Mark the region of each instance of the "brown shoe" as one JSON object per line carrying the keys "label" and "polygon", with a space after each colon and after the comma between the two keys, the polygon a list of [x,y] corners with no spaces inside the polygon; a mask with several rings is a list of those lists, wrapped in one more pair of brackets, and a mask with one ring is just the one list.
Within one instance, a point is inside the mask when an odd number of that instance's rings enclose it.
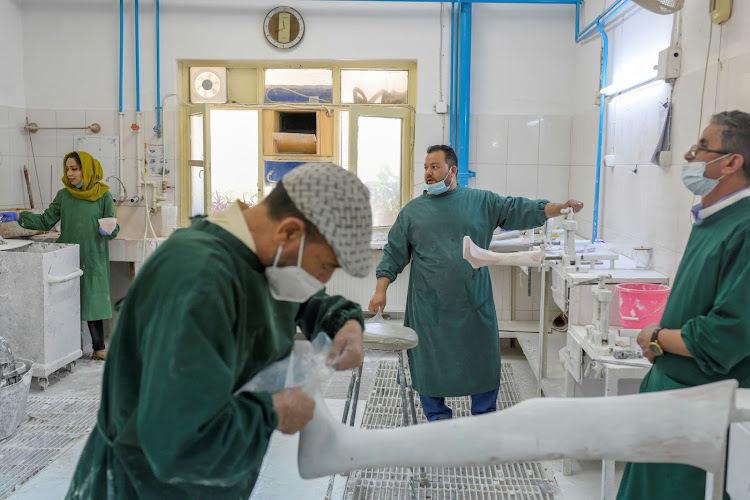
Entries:
{"label": "brown shoe", "polygon": [[101,350],[99,351],[95,351],[92,356],[92,360],[105,360],[107,352],[106,350]]}

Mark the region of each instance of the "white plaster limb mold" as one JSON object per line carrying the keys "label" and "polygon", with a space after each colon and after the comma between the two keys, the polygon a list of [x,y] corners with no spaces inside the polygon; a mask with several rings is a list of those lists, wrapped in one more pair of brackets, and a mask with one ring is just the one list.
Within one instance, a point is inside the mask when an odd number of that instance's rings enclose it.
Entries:
{"label": "white plaster limb mold", "polygon": [[370,322],[365,324],[363,339],[363,348],[387,351],[396,351],[414,348],[418,343],[418,337],[416,333],[413,329],[403,326],[386,323]]}
{"label": "white plaster limb mold", "polygon": [[540,250],[532,251],[505,253],[498,253],[480,248],[473,242],[469,236],[464,236],[463,243],[463,258],[469,262],[473,268],[478,269],[482,267],[493,265],[520,266],[540,267],[542,265],[543,255]]}
{"label": "white plaster limb mold", "polygon": [[[747,418],[749,409],[735,406],[736,381],[730,380],[685,389],[607,398],[539,398],[525,401],[500,412],[463,419],[446,420],[423,425],[384,430],[353,429],[337,422],[317,396],[314,419],[301,431],[298,454],[298,464],[301,478],[314,478],[356,469],[390,466],[462,466],[570,458],[586,460],[603,459],[638,462],[679,463],[695,466],[711,473],[720,472],[726,448],[726,435],[730,420]],[[747,403],[747,390],[740,390],[742,405]]]}

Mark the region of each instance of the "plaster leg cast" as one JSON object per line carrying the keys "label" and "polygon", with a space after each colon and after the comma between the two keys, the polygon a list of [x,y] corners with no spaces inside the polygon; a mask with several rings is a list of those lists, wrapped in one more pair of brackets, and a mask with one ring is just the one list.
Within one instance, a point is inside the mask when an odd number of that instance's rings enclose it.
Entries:
{"label": "plaster leg cast", "polygon": [[[464,466],[568,458],[689,464],[711,473],[722,471],[729,421],[750,420],[747,390],[738,391],[735,379],[684,389],[615,397],[575,398],[539,398],[525,401],[505,410],[464,419],[453,419],[422,425],[383,430],[361,430],[338,423],[329,412],[323,400],[318,396],[313,420],[301,431],[298,454],[298,464],[301,478],[315,478],[356,469],[392,466]],[[744,407],[738,411],[735,405],[735,393]]]}
{"label": "plaster leg cast", "polygon": [[529,251],[506,253],[499,253],[483,249],[479,247],[473,242],[469,236],[464,236],[463,245],[463,258],[469,262],[475,269],[491,265],[523,266],[540,267],[542,262],[542,251]]}

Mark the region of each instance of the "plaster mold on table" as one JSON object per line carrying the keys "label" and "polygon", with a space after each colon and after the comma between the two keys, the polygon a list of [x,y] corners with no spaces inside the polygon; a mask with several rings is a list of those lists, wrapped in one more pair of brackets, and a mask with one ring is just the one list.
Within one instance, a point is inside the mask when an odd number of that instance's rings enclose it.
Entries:
{"label": "plaster mold on table", "polygon": [[352,428],[336,422],[321,399],[317,398],[313,420],[301,431],[298,455],[300,477],[313,478],[358,469],[391,466],[437,466],[460,467],[484,464],[572,458],[587,460],[602,459],[637,462],[680,463],[694,466],[722,477],[728,425],[733,420],[750,418],[747,408],[738,409],[735,405],[735,394],[741,394],[740,401],[747,404],[747,390],[737,391],[737,381],[730,380],[684,389],[617,397],[569,398],[540,398],[525,401],[503,411],[464,419],[453,419],[416,426],[383,430],[365,430]]}
{"label": "plaster mold on table", "polygon": [[473,242],[469,236],[464,236],[463,245],[463,258],[469,262],[475,269],[490,265],[523,266],[540,267],[542,263],[542,251],[531,251],[507,253],[498,253],[480,248]]}
{"label": "plaster mold on table", "polygon": [[369,322],[365,324],[363,339],[363,344],[365,348],[387,351],[395,351],[414,348],[418,342],[418,337],[415,331],[410,328],[395,324],[391,324],[384,322]]}
{"label": "plaster mold on table", "polygon": [[13,250],[23,247],[32,243],[32,241],[23,239],[0,239],[0,251],[4,251]]}

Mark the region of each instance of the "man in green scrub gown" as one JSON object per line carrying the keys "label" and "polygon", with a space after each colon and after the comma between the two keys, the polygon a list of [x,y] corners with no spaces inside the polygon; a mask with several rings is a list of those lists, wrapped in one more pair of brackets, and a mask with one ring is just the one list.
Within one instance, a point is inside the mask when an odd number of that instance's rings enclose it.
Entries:
{"label": "man in green scrub gown", "polygon": [[[750,388],[750,160],[750,114],[738,111],[715,114],[698,142],[684,156],[688,162],[683,171],[683,182],[693,193],[702,197],[701,203],[693,207],[694,224],[660,323],[647,326],[639,333],[638,342],[653,366],[642,382],[639,392],[650,392],[689,387],[729,379],[737,379],[741,388]],[[674,500],[704,499],[706,471],[685,465],[628,463],[619,490],[618,499],[647,500]]]}
{"label": "man in green scrub gown", "polygon": [[411,260],[411,268],[404,324],[414,329],[419,337],[419,345],[408,352],[413,386],[418,393],[426,416],[429,421],[452,417],[452,410],[445,404],[444,397],[472,395],[472,415],[495,411],[501,370],[498,325],[488,268],[474,269],[462,256],[463,237],[467,235],[481,248],[488,248],[495,228],[526,229],[541,226],[550,217],[558,216],[562,208],[571,207],[577,212],[584,204],[573,199],[563,204],[522,198],[504,197],[489,191],[457,186],[457,158],[453,148],[443,145],[429,147],[424,166],[425,192],[404,207],[390,231],[382,259],[376,270],[378,281],[368,309],[373,313],[386,308],[386,289]]}
{"label": "man in green scrub gown", "polygon": [[334,338],[330,361],[339,371],[361,365],[363,316],[359,305],[338,296],[328,296],[322,289],[338,266],[356,277],[366,276],[370,267],[371,214],[368,190],[355,175],[331,163],[304,164],[289,172],[261,204],[251,207],[238,202],[221,213],[194,219],[190,227],[176,231],[142,267],[121,306],[104,372],[101,403],[96,425],[82,453],[67,495],[71,499],[137,498],[152,499],[247,499],[256,481],[273,431],[296,433],[313,417],[314,400],[297,387],[274,392],[234,392],[260,371],[291,353],[297,326],[309,338],[322,331]]}

